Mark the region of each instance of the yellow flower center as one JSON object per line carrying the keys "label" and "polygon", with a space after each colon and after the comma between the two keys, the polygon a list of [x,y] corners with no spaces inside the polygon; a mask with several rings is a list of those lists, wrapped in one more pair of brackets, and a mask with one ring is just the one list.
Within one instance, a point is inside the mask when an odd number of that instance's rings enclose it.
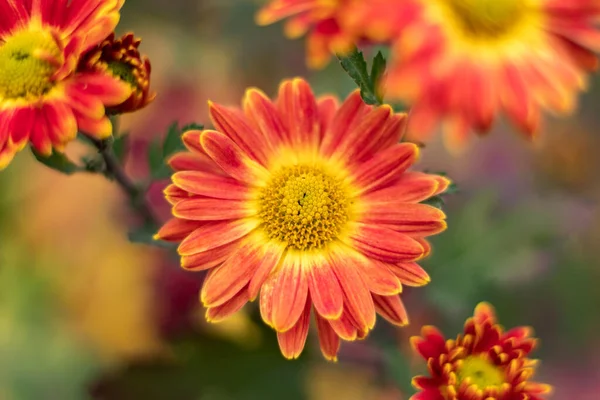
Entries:
{"label": "yellow flower center", "polygon": [[525,1],[521,0],[446,0],[448,5],[453,13],[457,18],[463,28],[470,34],[478,36],[496,37],[505,33],[518,23],[523,16],[526,8]]}
{"label": "yellow flower center", "polygon": [[457,376],[459,385],[465,378],[470,378],[471,384],[475,384],[478,388],[483,389],[487,387],[497,387],[502,385],[505,381],[505,374],[501,369],[484,358],[480,356],[469,356],[463,360],[461,365],[457,368]]}
{"label": "yellow flower center", "polygon": [[271,238],[285,243],[291,248],[302,250],[320,249],[336,238],[348,219],[348,197],[340,181],[328,175],[318,168],[307,166],[294,166],[286,168],[275,174],[269,183],[262,191],[260,195],[260,214],[265,232]]}
{"label": "yellow flower center", "polygon": [[12,99],[37,97],[46,93],[53,87],[52,76],[58,67],[52,60],[61,60],[62,53],[55,40],[49,32],[41,31],[21,31],[9,37],[4,43],[0,44],[0,97]]}

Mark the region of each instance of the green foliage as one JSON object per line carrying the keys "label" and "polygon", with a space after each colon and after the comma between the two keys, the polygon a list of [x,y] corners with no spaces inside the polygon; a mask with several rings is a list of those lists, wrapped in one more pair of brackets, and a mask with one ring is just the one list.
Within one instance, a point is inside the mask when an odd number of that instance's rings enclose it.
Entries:
{"label": "green foliage", "polygon": [[191,130],[202,130],[204,126],[193,123],[180,128],[177,122],[174,122],[169,128],[163,139],[156,140],[150,143],[148,150],[148,161],[151,177],[154,179],[165,179],[169,177],[172,172],[166,163],[169,157],[177,152],[184,151],[185,147],[181,139],[181,135],[185,132]]}
{"label": "green foliage", "polygon": [[150,245],[164,248],[171,249],[175,247],[175,245],[171,243],[159,240],[155,240],[153,236],[157,233],[157,228],[154,224],[146,223],[140,227],[133,230],[128,233],[128,238],[130,242],[135,243]]}
{"label": "green foliage", "polygon": [[75,173],[84,170],[69,159],[65,154],[58,152],[53,152],[51,156],[47,157],[40,154],[31,147],[31,150],[36,159],[41,163],[52,169],[67,175],[71,175]]}
{"label": "green foliage", "polygon": [[338,56],[341,66],[355,82],[360,89],[362,98],[366,104],[373,105],[379,105],[383,104],[383,99],[377,86],[380,79],[384,74],[386,66],[386,61],[381,51],[379,51],[373,61],[371,73],[368,72],[368,65],[364,58],[363,53],[355,49],[352,53],[346,56]]}
{"label": "green foliage", "polygon": [[[271,399],[302,400],[306,398],[304,391],[304,373],[306,354],[298,360],[291,362],[282,357],[274,339],[255,349],[241,349],[232,343],[209,336],[197,335],[191,338],[179,340],[174,346],[175,358],[179,361],[175,364],[132,365],[125,373],[105,384],[105,390],[117,398],[157,400],[166,399],[262,400]],[[265,329],[265,335],[274,335]]]}
{"label": "green foliage", "polygon": [[125,161],[126,156],[128,148],[129,140],[129,136],[128,132],[123,132],[114,138],[112,144],[112,148],[113,152],[118,160],[122,163]]}
{"label": "green foliage", "polygon": [[423,262],[424,268],[430,273],[433,284],[423,288],[432,302],[445,312],[450,314],[469,310],[479,301],[485,298],[489,291],[489,285],[502,286],[503,282],[508,283],[522,280],[535,263],[538,250],[547,245],[549,232],[553,231],[553,220],[534,205],[523,204],[513,209],[498,212],[499,200],[495,192],[484,192],[468,201],[468,205],[453,213],[449,213],[448,230],[441,235],[432,238],[433,255]]}

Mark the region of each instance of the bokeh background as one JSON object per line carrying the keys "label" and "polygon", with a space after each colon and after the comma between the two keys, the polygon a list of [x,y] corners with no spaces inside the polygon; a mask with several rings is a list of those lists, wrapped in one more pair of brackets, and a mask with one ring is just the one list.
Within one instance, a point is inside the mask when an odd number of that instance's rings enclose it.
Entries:
{"label": "bokeh background", "polygon": [[[310,335],[304,355],[297,361],[286,361],[279,353],[275,334],[263,325],[254,306],[218,325],[206,325],[197,295],[203,276],[180,270],[177,259],[165,250],[128,242],[127,233],[137,222],[117,186],[96,175],[65,176],[41,166],[25,150],[0,177],[0,399],[154,399],[251,400],[255,399],[366,400],[408,399],[412,392],[409,379],[425,367],[409,353],[408,338],[426,324],[435,324],[454,337],[479,300],[492,301],[504,326],[532,325],[541,340],[539,379],[555,385],[555,400],[596,400],[600,398],[600,177],[600,112],[600,80],[594,76],[575,116],[564,120],[547,119],[540,142],[531,145],[502,125],[459,157],[449,155],[438,140],[422,151],[421,169],[449,174],[460,190],[446,200],[449,230],[433,239],[433,254],[425,263],[433,282],[423,289],[406,289],[404,296],[412,324],[399,330],[380,322],[368,340],[343,345],[338,364],[322,361],[316,338]],[[319,72],[305,70],[303,41],[284,39],[281,24],[263,28],[255,25],[252,16],[261,2],[229,0],[127,0],[118,31],[133,31],[144,39],[141,48],[153,61],[153,87],[160,95],[148,108],[122,119],[121,127],[132,134],[126,168],[135,179],[147,178],[146,149],[150,141],[164,134],[172,121],[208,123],[206,100],[238,105],[245,87],[256,86],[273,96],[281,79],[298,75],[308,77],[317,92],[346,95],[355,87],[336,62]],[[160,193],[165,182],[156,182],[147,195],[159,216],[166,219],[170,212]],[[69,151],[86,152],[75,143]]]}

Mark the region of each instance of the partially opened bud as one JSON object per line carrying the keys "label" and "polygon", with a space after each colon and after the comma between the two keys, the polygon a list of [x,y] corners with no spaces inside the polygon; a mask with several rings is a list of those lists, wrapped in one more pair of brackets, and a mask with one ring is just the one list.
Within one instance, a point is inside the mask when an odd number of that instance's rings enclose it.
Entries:
{"label": "partially opened bud", "polygon": [[156,97],[156,93],[150,91],[150,85],[151,65],[148,57],[141,55],[138,48],[142,40],[134,37],[133,33],[128,33],[116,40],[113,32],[112,34],[82,57],[79,68],[81,70],[104,71],[130,85],[133,91],[130,97],[121,104],[107,108],[107,114],[118,114],[136,111],[146,106]]}

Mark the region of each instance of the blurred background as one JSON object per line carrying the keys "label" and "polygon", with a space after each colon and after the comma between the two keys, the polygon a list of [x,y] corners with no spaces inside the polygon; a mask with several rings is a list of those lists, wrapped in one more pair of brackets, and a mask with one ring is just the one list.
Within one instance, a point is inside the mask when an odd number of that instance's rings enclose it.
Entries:
{"label": "blurred background", "polygon": [[[67,177],[36,163],[26,150],[0,177],[0,399],[124,399],[227,400],[284,399],[403,400],[411,396],[410,377],[424,370],[424,364],[409,353],[408,338],[426,324],[434,324],[453,337],[480,300],[493,303],[504,326],[532,325],[542,342],[535,356],[542,360],[537,379],[555,385],[555,400],[597,400],[600,395],[600,289],[600,189],[599,78],[594,77],[576,115],[568,120],[547,119],[540,143],[532,146],[502,125],[461,156],[450,156],[438,140],[425,148],[419,168],[446,173],[457,183],[460,192],[447,198],[448,231],[433,239],[433,255],[423,264],[432,276],[432,284],[420,289],[405,288],[404,297],[412,323],[401,330],[380,322],[367,341],[343,344],[338,364],[323,362],[316,338],[311,335],[301,359],[290,363],[279,354],[275,333],[262,324],[254,304],[222,324],[207,325],[198,298],[202,275],[181,271],[177,259],[163,249],[128,242],[127,231],[137,223],[118,187],[99,176],[81,174]],[[127,172],[138,180],[147,177],[146,149],[150,140],[164,134],[173,121],[208,123],[206,100],[238,105],[246,86],[256,86],[273,96],[281,79],[298,75],[308,77],[318,94],[332,92],[345,97],[355,86],[335,62],[321,72],[304,69],[304,41],[284,39],[281,25],[257,27],[252,18],[260,2],[230,0],[126,0],[118,33],[132,30],[143,39],[141,48],[153,61],[152,83],[159,96],[148,108],[121,120],[122,129],[131,133]],[[147,196],[164,220],[170,212],[160,193],[166,182],[156,182]],[[70,151],[81,151],[75,143]]]}

